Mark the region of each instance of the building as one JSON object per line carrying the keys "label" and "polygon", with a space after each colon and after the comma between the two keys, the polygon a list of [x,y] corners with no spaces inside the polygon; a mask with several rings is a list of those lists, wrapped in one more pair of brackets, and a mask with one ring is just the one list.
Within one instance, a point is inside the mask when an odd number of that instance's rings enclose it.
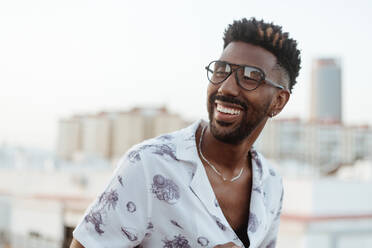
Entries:
{"label": "building", "polygon": [[140,142],[144,139],[145,135],[145,129],[146,121],[141,112],[137,111],[131,111],[127,112],[118,113],[112,121],[113,125],[112,126],[112,153],[113,157],[117,158],[123,155],[129,148],[135,144]]}
{"label": "building", "polygon": [[81,150],[81,126],[80,119],[76,117],[72,117],[74,118],[60,120],[58,124],[58,132],[57,155],[64,159],[71,160],[74,153]]}
{"label": "building", "polygon": [[267,157],[276,160],[294,160],[312,166],[321,173],[328,173],[340,166],[347,164],[352,164],[359,160],[368,159],[372,159],[372,129],[368,126],[348,126],[335,122],[305,122],[298,119],[281,119],[269,121],[255,144],[260,152],[261,152]]}
{"label": "building", "polygon": [[304,149],[305,145],[304,141],[305,127],[304,122],[297,118],[287,119],[272,120],[268,122],[263,131],[256,142],[256,146],[258,146],[260,152],[264,153],[266,157],[277,159],[277,160],[290,159],[303,160],[305,155],[306,150]]}
{"label": "building", "polygon": [[[332,123],[328,124],[322,123],[306,123],[305,126],[304,139],[305,161],[313,165],[316,165],[321,170],[325,172],[329,171],[333,169],[338,165],[346,162],[342,154],[343,147],[346,145],[343,138],[345,129],[342,125]],[[348,163],[351,161],[347,161]]]}
{"label": "building", "polygon": [[97,115],[86,116],[81,119],[81,131],[81,152],[85,155],[90,157],[109,158],[111,157],[111,140],[112,130],[111,123],[112,125],[111,116],[105,113],[101,113]]}
{"label": "building", "polygon": [[326,59],[318,59],[313,61],[312,70],[311,95],[311,114],[310,119],[313,121],[342,122],[342,94],[341,71],[340,61],[332,58],[328,58]]}
{"label": "building", "polygon": [[343,151],[343,155],[346,161],[350,161],[350,162],[359,160],[368,159],[372,159],[372,132],[370,127],[366,126],[350,126],[345,128],[345,136],[344,134],[345,144],[346,144]]}
{"label": "building", "polygon": [[57,153],[59,157],[67,160],[75,160],[87,157],[94,157],[113,160],[115,161],[121,157],[130,147],[146,139],[152,138],[164,133],[171,132],[185,127],[189,124],[178,115],[171,113],[164,107],[160,108],[133,108],[132,110],[123,112],[102,112],[98,114],[90,115],[82,115],[59,121],[59,130],[57,148]]}
{"label": "building", "polygon": [[292,247],[301,248],[353,248],[358,247],[363,248],[372,247],[372,198],[367,196],[372,196],[372,181],[366,181],[362,182],[359,180],[346,181],[331,177],[314,179],[313,178],[288,178],[284,180],[285,193],[277,248],[284,248]]}

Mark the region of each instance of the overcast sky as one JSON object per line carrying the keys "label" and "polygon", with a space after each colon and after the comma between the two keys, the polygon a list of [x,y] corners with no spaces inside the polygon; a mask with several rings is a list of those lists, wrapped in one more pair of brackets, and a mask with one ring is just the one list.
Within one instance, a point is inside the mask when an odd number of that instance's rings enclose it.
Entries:
{"label": "overcast sky", "polygon": [[227,25],[235,19],[254,17],[279,24],[297,40],[302,51],[303,68],[289,104],[280,116],[307,118],[309,114],[311,60],[320,57],[336,57],[341,59],[343,83],[343,111],[345,123],[354,124],[372,123],[371,77],[372,35],[370,25],[372,21],[372,1],[365,0],[343,1],[311,1],[271,0],[219,1],[215,0],[195,1],[129,1],[125,0],[115,1],[72,0],[57,1],[49,0],[1,0],[0,8],[0,142],[14,145],[33,146],[54,149],[56,141],[58,119],[82,112],[92,113],[103,110],[127,109],[134,106],[167,105],[172,112],[179,113],[190,120],[206,116],[205,98],[207,82],[204,66],[210,61],[219,57],[222,50],[222,34]]}

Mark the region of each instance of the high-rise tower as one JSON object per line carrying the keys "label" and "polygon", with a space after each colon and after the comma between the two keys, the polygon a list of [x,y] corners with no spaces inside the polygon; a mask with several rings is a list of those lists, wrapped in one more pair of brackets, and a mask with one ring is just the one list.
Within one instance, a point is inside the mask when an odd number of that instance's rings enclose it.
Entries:
{"label": "high-rise tower", "polygon": [[322,59],[318,59],[313,61],[312,71],[311,94],[311,114],[310,119],[313,121],[342,122],[342,93],[341,74],[341,70],[340,61],[336,59],[328,58],[324,58]]}

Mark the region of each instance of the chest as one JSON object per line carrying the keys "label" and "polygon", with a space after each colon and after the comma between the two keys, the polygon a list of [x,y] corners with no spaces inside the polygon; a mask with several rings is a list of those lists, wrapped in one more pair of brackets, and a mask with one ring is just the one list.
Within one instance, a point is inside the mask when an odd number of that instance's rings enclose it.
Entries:
{"label": "chest", "polygon": [[232,184],[228,185],[219,183],[213,183],[212,181],[212,186],[221,209],[225,217],[229,223],[232,228],[236,231],[247,227],[249,214],[251,193],[251,180],[247,180],[241,183]]}
{"label": "chest", "polygon": [[[152,202],[153,213],[152,218],[153,229],[150,230],[152,234],[146,242],[145,247],[159,247],[153,244],[161,244],[165,245],[169,243],[183,242],[189,245],[184,247],[211,247],[233,241],[240,245],[236,238],[236,234],[246,247],[248,237],[243,237],[240,233],[247,235],[247,227],[242,227],[244,231],[240,232],[238,228],[247,224],[248,220],[248,211],[243,211],[238,205],[247,206],[243,209],[248,209],[249,204],[247,204],[248,198],[243,198],[239,201],[233,200],[239,195],[234,193],[235,197],[233,195],[228,198],[224,197],[225,194],[220,190],[218,195],[223,197],[219,199],[217,195],[213,194],[212,189],[207,191],[204,187],[192,187],[192,190],[180,186],[180,199],[174,204],[167,204],[163,201],[156,199]],[[239,209],[238,213],[233,209]],[[228,227],[229,224],[232,228]]]}

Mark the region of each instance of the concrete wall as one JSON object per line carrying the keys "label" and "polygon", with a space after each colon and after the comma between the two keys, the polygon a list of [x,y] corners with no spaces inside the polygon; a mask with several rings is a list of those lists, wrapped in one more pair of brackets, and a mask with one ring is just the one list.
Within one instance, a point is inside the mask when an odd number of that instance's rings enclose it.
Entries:
{"label": "concrete wall", "polygon": [[297,248],[356,248],[367,248],[372,247],[372,181],[358,182],[360,181],[346,181],[333,178],[310,179],[303,178],[299,179],[284,179],[284,186],[285,190],[281,223],[279,234],[278,248],[296,247]]}

